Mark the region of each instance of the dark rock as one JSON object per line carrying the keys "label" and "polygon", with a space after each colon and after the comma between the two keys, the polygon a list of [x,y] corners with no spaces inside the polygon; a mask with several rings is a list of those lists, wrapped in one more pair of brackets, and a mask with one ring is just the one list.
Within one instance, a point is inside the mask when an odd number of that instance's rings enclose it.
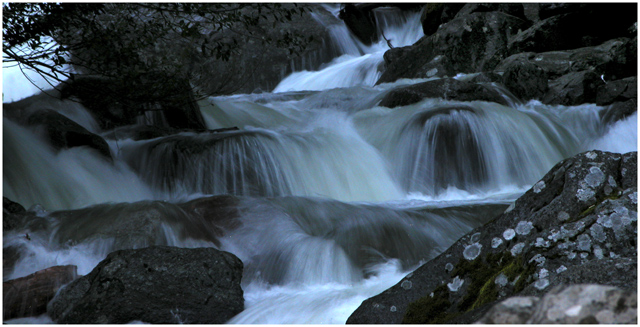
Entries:
{"label": "dark rock", "polygon": [[460,9],[466,5],[463,3],[426,3],[424,6],[421,16],[421,22],[424,34],[428,36],[436,32],[441,25],[448,22],[453,19]]}
{"label": "dark rock", "polygon": [[578,105],[586,103],[596,103],[596,98],[597,90],[600,86],[604,85],[604,81],[597,74],[592,71],[581,71],[569,73],[553,81],[549,82],[549,91],[542,97],[541,101],[546,104],[557,104],[569,106]]}
{"label": "dark rock", "polygon": [[604,124],[608,125],[617,121],[625,118],[631,115],[637,111],[637,100],[634,99],[623,102],[617,102],[612,104],[608,106],[604,109],[599,112],[600,117]]}
{"label": "dark rock", "polygon": [[621,44],[616,44],[610,51],[612,57],[611,61],[606,63],[603,73],[607,80],[615,80],[637,75],[637,36],[631,39],[625,38],[620,38]]}
{"label": "dark rock", "polygon": [[139,117],[164,127],[183,128],[206,129],[206,125],[196,102],[194,93],[188,82],[184,80],[178,80],[152,73],[140,76],[139,85],[124,85],[110,79],[89,75],[76,75],[73,81],[62,85],[60,92],[63,99],[70,98],[79,100],[93,115],[102,129],[111,129],[117,127],[135,124]]}
{"label": "dark rock", "polygon": [[535,297],[512,297],[497,304],[481,319],[476,323],[485,324],[582,324],[586,323],[605,324],[637,324],[637,290],[626,290],[614,287],[595,284],[581,284],[579,285],[561,285],[551,290],[541,298]]}
{"label": "dark rock", "polygon": [[384,61],[387,66],[392,64],[397,61],[407,53],[410,47],[406,46],[407,47],[402,47],[392,48],[386,51],[383,56]]}
{"label": "dark rock", "polygon": [[27,124],[34,127],[39,131],[41,131],[52,146],[57,149],[66,149],[79,146],[87,146],[95,150],[107,159],[112,160],[110,149],[106,141],[101,137],[90,132],[72,120],[53,110],[49,109],[44,109],[32,113],[26,120]]}
{"label": "dark rock", "polygon": [[460,16],[469,15],[476,12],[491,12],[493,11],[500,12],[517,17],[524,20],[528,19],[525,15],[523,4],[519,3],[466,3],[464,7],[459,10],[456,17]]}
{"label": "dark rock", "polygon": [[472,82],[465,82],[450,78],[445,78],[434,80],[392,90],[382,100],[378,105],[392,108],[416,103],[426,98],[441,98],[446,100],[469,101],[484,101],[500,103],[504,105],[508,105],[507,101],[502,97],[500,93],[490,86],[486,84],[479,84]]}
{"label": "dark rock", "polygon": [[4,214],[9,213],[21,213],[26,212],[26,210],[23,206],[16,202],[14,202],[9,199],[5,197],[3,197],[3,212]]}
{"label": "dark rock", "polygon": [[165,244],[167,238],[172,236],[165,234],[163,226],[169,224],[179,237],[204,240],[219,245],[219,238],[223,236],[225,231],[232,230],[239,226],[237,205],[239,200],[235,197],[222,195],[202,198],[178,205],[161,201],[144,201],[133,203],[101,204],[79,209],[53,212],[49,215],[51,219],[57,220],[57,227],[51,237],[61,244],[84,242],[106,238],[112,239],[111,250],[138,248],[154,244]]}
{"label": "dark rock", "polygon": [[124,324],[133,321],[162,324],[188,323],[193,324],[222,324],[244,309],[243,291],[240,286],[243,264],[238,258],[229,253],[210,248],[186,249],[160,246],[134,250],[122,250],[111,253],[87,275],[78,279],[61,290],[49,304],[47,312],[56,323],[107,324]]}
{"label": "dark rock", "polygon": [[55,266],[39,271],[27,276],[3,282],[3,320],[24,317],[37,316],[46,313],[47,304],[61,287],[77,278],[77,267],[72,265],[67,266]]}
{"label": "dark rock", "polygon": [[[542,52],[542,53],[525,52],[512,55],[501,62],[495,69],[496,72],[504,72],[507,67],[514,64],[514,62],[527,61],[534,64],[545,71],[550,79],[555,79],[571,72],[590,70],[599,75],[605,74],[605,76],[612,75],[607,71],[613,71],[616,60],[617,53],[623,52],[622,47],[629,44],[629,39],[625,38],[621,38],[608,41],[600,45],[591,47],[585,47],[571,50]],[[612,79],[610,76],[606,79]]]}
{"label": "dark rock", "polygon": [[377,27],[375,19],[373,15],[371,6],[368,4],[357,4],[347,3],[339,13],[339,18],[343,20],[351,32],[362,42],[367,45],[378,41]]}
{"label": "dark rock", "polygon": [[505,67],[505,71],[501,83],[517,97],[523,100],[540,99],[548,91],[548,77],[544,70],[540,68],[536,65],[528,61],[523,60],[513,62]]}
{"label": "dark rock", "polygon": [[[596,45],[608,40],[619,37],[628,37],[634,35],[628,30],[637,20],[637,5],[620,3],[616,4],[605,3],[599,4],[594,3],[575,6],[569,5],[573,8],[556,10],[552,15],[547,15],[547,11],[542,5],[539,13],[541,21],[537,22],[528,29],[521,33],[510,42],[509,46],[511,55],[522,52],[541,52],[572,49],[576,48]],[[600,26],[608,26],[605,30]]]}
{"label": "dark rock", "polygon": [[424,37],[407,49],[405,54],[397,60],[388,66],[376,84],[392,82],[400,78],[421,78],[437,76],[453,76],[459,73],[472,73],[493,70],[498,63],[507,57],[506,46],[509,38],[525,25],[525,21],[510,15],[498,12],[478,12],[464,16],[460,16],[441,26],[435,34]]}
{"label": "dark rock", "polygon": [[129,125],[116,128],[106,133],[102,134],[105,138],[114,140],[129,139],[136,140],[134,141],[152,139],[160,137],[172,135],[177,133],[181,131],[181,130],[168,127],[162,127],[151,125]]}
{"label": "dark rock", "polygon": [[[582,283],[584,279],[609,285],[629,283],[628,288],[637,288],[637,270],[631,269],[622,274],[611,274],[610,279],[603,281],[607,273],[591,272],[588,276],[578,272],[580,266],[588,265],[603,270],[610,266],[608,259],[632,259],[637,257],[636,231],[637,227],[637,182],[637,151],[623,155],[598,151],[590,151],[559,162],[537,183],[501,215],[464,236],[446,251],[408,275],[396,285],[380,294],[367,300],[352,314],[347,323],[367,324],[374,323],[469,323],[489,310],[495,301],[526,292],[530,295],[538,296],[549,290],[549,286],[554,280]],[[563,277],[567,271],[571,277]],[[396,311],[388,310],[393,305]]]}
{"label": "dark rock", "polygon": [[596,100],[596,104],[602,106],[611,104],[615,102],[622,102],[633,99],[637,99],[637,77],[633,76],[621,80],[609,81],[605,84],[600,86],[597,90]]}

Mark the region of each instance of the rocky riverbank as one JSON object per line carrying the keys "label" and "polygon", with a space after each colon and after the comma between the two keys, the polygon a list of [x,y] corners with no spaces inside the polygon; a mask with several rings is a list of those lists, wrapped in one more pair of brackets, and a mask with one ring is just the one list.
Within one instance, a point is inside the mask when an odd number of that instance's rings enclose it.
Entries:
{"label": "rocky riverbank", "polygon": [[501,215],[464,236],[442,254],[414,271],[390,289],[365,301],[349,318],[348,323],[358,324],[441,323],[473,323],[485,314],[497,301],[513,296],[541,296],[558,285],[575,284],[604,284],[635,292],[637,284],[637,153],[618,154],[590,151],[562,161],[557,165]]}

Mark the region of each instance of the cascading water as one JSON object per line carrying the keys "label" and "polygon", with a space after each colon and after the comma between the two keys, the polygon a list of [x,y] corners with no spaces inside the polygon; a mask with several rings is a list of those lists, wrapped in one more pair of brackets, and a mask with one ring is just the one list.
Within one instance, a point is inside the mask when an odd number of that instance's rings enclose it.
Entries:
{"label": "cascading water", "polygon": [[[184,133],[139,140],[127,138],[118,133],[104,133],[114,158],[112,164],[85,147],[55,150],[30,130],[4,118],[4,196],[31,209],[39,217],[28,225],[4,234],[3,246],[17,253],[13,268],[5,271],[4,279],[17,278],[53,265],[76,264],[81,275],[90,272],[108,253],[120,249],[160,245],[187,247],[215,247],[238,255],[245,267],[242,284],[246,308],[229,323],[343,323],[362,301],[396,284],[403,276],[441,252],[461,236],[500,213],[557,162],[576,153],[590,149],[624,152],[637,150],[637,114],[608,126],[599,119],[600,107],[588,104],[575,107],[547,106],[535,101],[523,104],[510,97],[510,106],[478,101],[466,102],[432,99],[392,109],[376,105],[391,89],[420,80],[407,80],[373,87],[387,45],[384,40],[367,48],[349,34],[345,26],[334,26],[334,36],[342,55],[317,72],[295,72],[281,82],[275,92],[210,98],[199,102],[208,129],[239,128],[220,132]],[[394,46],[409,45],[422,36],[417,13],[403,15],[381,8],[375,12],[381,30]],[[52,107],[96,134],[102,132],[79,104],[57,102]],[[49,322],[44,316],[26,322]]]}

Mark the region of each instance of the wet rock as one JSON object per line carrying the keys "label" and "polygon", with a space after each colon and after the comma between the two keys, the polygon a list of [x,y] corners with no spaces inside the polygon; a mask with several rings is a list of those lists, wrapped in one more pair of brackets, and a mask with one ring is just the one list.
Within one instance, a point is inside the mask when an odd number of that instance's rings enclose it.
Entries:
{"label": "wet rock", "polygon": [[[587,4],[570,8],[564,8],[554,11],[541,8],[539,12],[541,21],[537,22],[532,26],[518,35],[509,42],[510,54],[525,52],[541,52],[572,49],[589,46],[593,46],[614,38],[634,36],[629,29],[637,21],[636,12],[638,7],[634,4]],[[603,24],[611,28],[602,29],[600,24]]]}
{"label": "wet rock", "polygon": [[605,84],[598,87],[596,98],[596,103],[600,106],[608,105],[617,102],[622,102],[633,99],[637,99],[637,77],[635,76],[615,81],[609,81]]}
{"label": "wet rock", "polygon": [[426,3],[421,15],[421,22],[424,34],[428,36],[436,32],[441,25],[448,22],[455,17],[455,16],[465,4],[463,3]]}
{"label": "wet rock", "polygon": [[55,111],[50,109],[45,109],[33,112],[26,120],[27,125],[32,126],[46,138],[55,149],[66,149],[81,146],[86,146],[95,150],[108,160],[112,160],[111,153],[108,145],[103,138],[90,132],[70,119]]}
{"label": "wet rock", "polygon": [[67,266],[55,266],[39,271],[27,276],[3,282],[3,320],[24,317],[37,316],[45,313],[48,302],[53,299],[56,293],[61,287],[77,278],[77,267],[72,265]]}
{"label": "wet rock", "polygon": [[347,3],[339,13],[339,18],[343,20],[351,32],[361,41],[365,44],[368,45],[378,41],[378,38],[376,22],[372,12],[371,4],[357,4]]}
{"label": "wet rock", "polygon": [[[348,319],[347,323],[472,323],[478,320],[499,300],[518,295],[541,296],[560,283],[601,283],[607,285],[626,285],[631,289],[637,288],[637,271],[633,268],[637,254],[637,158],[637,153],[619,154],[596,151],[589,151],[561,161],[540,180],[545,184],[536,183],[538,192],[533,188],[516,200],[513,206],[501,215],[464,236],[442,254],[420,267],[393,287],[365,301]],[[465,259],[464,254],[474,242],[482,246],[479,255],[473,260]],[[464,284],[454,293],[446,286],[453,283],[456,277]],[[383,312],[376,308],[393,304],[397,309],[395,313]],[[409,281],[413,284],[410,290],[402,288],[401,284]]]}
{"label": "wet rock", "polygon": [[493,12],[491,11],[499,12],[514,16],[524,20],[527,20],[525,13],[523,4],[519,3],[466,3],[464,7],[460,9],[456,16],[462,16],[469,15],[476,12]]}
{"label": "wet rock", "polygon": [[186,323],[195,324],[222,324],[243,310],[244,306],[243,292],[240,286],[243,264],[238,258],[229,253],[210,248],[186,249],[160,246],[134,250],[122,250],[111,253],[90,273],[63,288],[49,304],[47,312],[56,323],[106,324],[122,324],[134,321],[164,324]]}
{"label": "wet rock", "polygon": [[597,74],[592,71],[581,71],[567,74],[553,81],[549,82],[549,90],[542,99],[542,102],[548,104],[557,104],[570,106],[596,102],[596,96],[598,88],[604,85],[604,81]]}
{"label": "wet rock", "polygon": [[188,128],[205,129],[206,125],[197,105],[193,91],[188,82],[156,74],[150,73],[140,77],[139,83],[134,86],[130,85],[122,85],[110,79],[88,75],[77,75],[71,83],[62,85],[60,93],[63,99],[69,98],[78,100],[87,108],[96,119],[101,128],[107,130],[117,127],[135,124],[139,117],[159,125],[177,128]]}
{"label": "wet rock", "polygon": [[173,235],[166,235],[166,225],[176,232],[179,237],[201,240],[219,245],[219,238],[224,234],[223,230],[232,230],[239,225],[237,207],[239,199],[232,196],[213,196],[197,199],[181,204],[174,204],[161,201],[144,201],[133,203],[101,204],[80,209],[52,212],[49,217],[57,221],[55,230],[49,231],[59,244],[76,244],[82,242],[98,241],[105,238],[114,240],[109,244],[112,251],[122,249],[139,248],[154,245],[166,244],[166,240]]}
{"label": "wet rock", "polygon": [[632,76],[636,76],[637,72],[637,36],[632,38],[620,38],[621,43],[611,49],[612,60],[605,65],[603,74],[607,80],[617,80]]}
{"label": "wet rock", "polygon": [[561,285],[551,290],[541,298],[535,297],[513,297],[496,304],[483,318],[476,322],[480,324],[609,324],[637,324],[637,290],[625,290],[615,287],[593,284],[580,284],[578,285]]}
{"label": "wet rock", "polygon": [[458,16],[440,27],[435,34],[424,37],[408,48],[402,57],[388,66],[376,84],[392,82],[400,78],[423,78],[437,76],[453,76],[459,73],[472,73],[492,70],[502,60],[507,57],[506,46],[509,38],[517,33],[526,23],[525,21],[510,15],[494,11],[492,12],[476,12],[468,15]]}
{"label": "wet rock", "polygon": [[489,85],[485,84],[480,84],[468,81],[461,81],[451,78],[440,79],[421,83],[392,90],[382,99],[378,105],[392,108],[416,103],[426,98],[439,98],[447,100],[470,101],[485,101],[499,103],[508,106],[507,102],[498,91]]}
{"label": "wet rock", "polygon": [[516,96],[522,100],[540,99],[548,91],[548,77],[545,71],[536,65],[526,60],[512,62],[504,67],[504,74],[502,78],[502,84]]}
{"label": "wet rock", "polygon": [[25,214],[26,212],[25,208],[17,202],[14,202],[7,198],[3,196],[3,232],[6,231],[11,230],[19,226],[22,219],[22,214]]}
{"label": "wet rock", "polygon": [[637,100],[634,99],[623,102],[618,102],[606,107],[598,113],[604,124],[610,124],[625,119],[633,114],[637,112]]}

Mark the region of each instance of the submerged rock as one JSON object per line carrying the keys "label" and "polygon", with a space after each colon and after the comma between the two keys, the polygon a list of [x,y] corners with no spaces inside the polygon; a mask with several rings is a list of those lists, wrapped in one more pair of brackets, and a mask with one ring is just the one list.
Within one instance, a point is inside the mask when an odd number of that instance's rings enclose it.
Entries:
{"label": "submerged rock", "polygon": [[170,324],[182,323],[197,324],[222,324],[244,309],[243,291],[240,286],[243,266],[242,262],[232,254],[211,248],[187,249],[161,246],[134,250],[122,250],[111,253],[89,274],[76,280],[62,289],[49,305],[47,312],[55,322],[66,324],[124,324],[133,321],[141,321],[147,323]]}
{"label": "submerged rock", "polygon": [[541,298],[533,296],[525,297],[512,297],[501,302],[492,307],[486,315],[476,322],[480,324],[623,324],[637,324],[637,290],[625,290],[615,287],[593,284],[581,284],[579,285],[561,285],[551,290]]}
{"label": "submerged rock", "polygon": [[496,89],[487,84],[481,84],[469,81],[461,81],[451,78],[440,79],[421,83],[392,90],[382,99],[378,105],[392,108],[416,103],[426,98],[441,98],[447,100],[470,101],[483,101],[499,103],[508,106],[508,103]]}
{"label": "submerged rock", "polygon": [[41,270],[27,276],[3,282],[3,320],[23,317],[37,316],[46,313],[47,304],[61,287],[77,278],[77,267],[72,265],[66,266],[56,266]]}
{"label": "submerged rock", "polygon": [[[453,245],[446,251],[416,270],[393,287],[380,294],[365,301],[346,322],[360,324],[383,323],[471,323],[478,320],[496,301],[510,296],[541,295],[563,283],[596,283],[634,289],[637,285],[637,208],[637,153],[619,154],[591,151],[561,161],[541,179],[546,187],[528,191],[515,202],[514,207],[483,226],[472,231]],[[468,255],[468,238],[481,232],[478,242],[483,248],[475,260]],[[375,307],[374,303],[380,306],[396,305],[396,313],[382,312]],[[453,293],[448,286],[456,276],[462,286]],[[413,287],[408,290],[400,286],[409,280]],[[445,269],[446,264],[452,264],[453,268]],[[581,193],[584,200],[577,201]]]}

